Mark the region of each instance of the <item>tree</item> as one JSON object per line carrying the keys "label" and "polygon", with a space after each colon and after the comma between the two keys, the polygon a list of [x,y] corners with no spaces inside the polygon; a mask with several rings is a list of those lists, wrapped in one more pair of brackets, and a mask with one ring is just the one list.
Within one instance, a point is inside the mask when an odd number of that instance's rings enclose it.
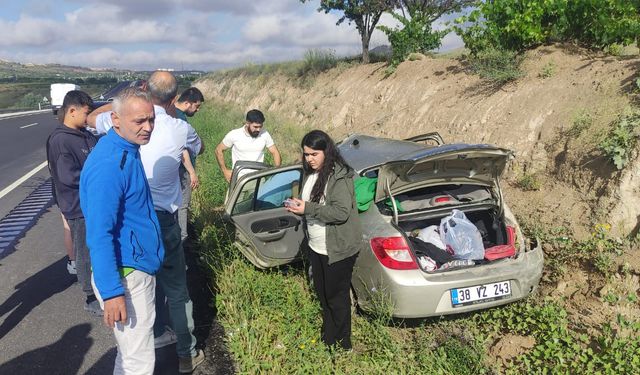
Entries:
{"label": "tree", "polygon": [[[394,0],[321,0],[318,10],[327,13],[331,11],[339,11],[343,14],[336,24],[339,25],[346,20],[349,23],[354,22],[361,38],[362,48],[362,59],[363,63],[369,63],[369,44],[372,32],[374,31],[379,20],[382,14],[387,11],[392,10],[394,6]],[[299,0],[303,3],[309,2],[311,0]]]}
{"label": "tree", "polygon": [[386,34],[392,47],[392,54],[391,65],[395,67],[407,58],[413,52],[425,53],[441,45],[441,40],[450,30],[433,31],[432,25],[437,19],[446,14],[460,10],[465,7],[472,5],[477,0],[396,0],[393,5],[401,11],[397,13],[392,13],[393,17],[401,23],[402,28],[392,28],[384,26],[377,27]]}
{"label": "tree", "polygon": [[442,39],[450,30],[434,31],[432,25],[439,18],[446,14],[458,11],[465,7],[472,5],[477,0],[396,0],[395,5],[400,11],[391,14],[403,27],[392,28],[385,26],[378,26],[387,36],[392,48],[391,65],[394,69],[413,52],[425,53],[435,48],[440,47]]}

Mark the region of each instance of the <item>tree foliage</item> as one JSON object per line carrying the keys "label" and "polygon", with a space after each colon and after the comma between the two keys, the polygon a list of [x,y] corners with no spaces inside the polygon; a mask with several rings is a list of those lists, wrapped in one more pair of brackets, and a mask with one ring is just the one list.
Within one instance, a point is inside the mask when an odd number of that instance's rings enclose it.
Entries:
{"label": "tree foliage", "polygon": [[391,64],[395,67],[407,58],[410,54],[415,52],[424,53],[439,47],[442,39],[450,30],[435,31],[432,26],[433,22],[444,15],[461,9],[474,3],[476,0],[396,0],[394,6],[400,11],[391,15],[401,23],[402,27],[392,28],[385,26],[377,27],[386,34],[393,49]]}
{"label": "tree foliage", "polygon": [[385,26],[377,27],[386,34],[390,43],[392,48],[391,65],[395,67],[405,60],[410,54],[416,52],[425,53],[440,46],[442,37],[446,35],[447,31],[433,31],[430,23],[420,14],[410,18],[401,15],[396,13],[392,13],[393,17],[397,19],[403,26],[400,28],[392,28]]}
{"label": "tree foliage", "polygon": [[515,0],[502,0],[500,1],[482,1],[477,3],[477,8],[468,15],[458,19],[456,30],[473,54],[490,47],[518,51],[529,49],[541,44],[557,41],[568,41],[592,48],[603,48],[613,43],[632,44],[640,33],[640,0],[531,0],[527,1]]}
{"label": "tree foliage", "polygon": [[[343,22],[354,23],[361,37],[362,49],[362,57],[363,63],[369,63],[369,44],[371,36],[382,14],[387,11],[392,9],[394,5],[393,0],[321,0],[318,10],[320,12],[328,13],[332,11],[337,11],[343,13],[336,24],[339,25]],[[309,2],[311,0],[299,0],[303,3]]]}

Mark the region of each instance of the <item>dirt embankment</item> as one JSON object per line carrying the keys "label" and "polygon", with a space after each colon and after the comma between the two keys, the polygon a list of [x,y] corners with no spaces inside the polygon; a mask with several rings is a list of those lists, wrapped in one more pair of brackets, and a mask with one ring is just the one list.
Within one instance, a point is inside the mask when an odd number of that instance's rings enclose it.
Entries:
{"label": "dirt embankment", "polygon": [[[555,46],[540,48],[528,54],[524,67],[527,76],[500,88],[491,87],[470,72],[464,62],[452,59],[427,59],[402,63],[393,75],[385,77],[385,65],[379,64],[337,68],[321,75],[311,85],[302,85],[285,76],[226,78],[222,75],[214,75],[196,83],[206,97],[278,113],[299,123],[328,130],[337,140],[352,132],[403,138],[437,130],[447,142],[490,143],[515,150],[516,158],[505,177],[511,183],[506,186],[507,200],[520,216],[547,225],[569,227],[579,238],[587,235],[595,222],[608,222],[618,234],[627,234],[636,229],[640,215],[640,163],[634,161],[620,173],[603,157],[598,145],[613,122],[634,100],[635,79],[640,69],[640,59],[594,56],[583,50],[570,50]],[[522,191],[515,182],[524,175],[534,175],[541,188],[536,191]]]}

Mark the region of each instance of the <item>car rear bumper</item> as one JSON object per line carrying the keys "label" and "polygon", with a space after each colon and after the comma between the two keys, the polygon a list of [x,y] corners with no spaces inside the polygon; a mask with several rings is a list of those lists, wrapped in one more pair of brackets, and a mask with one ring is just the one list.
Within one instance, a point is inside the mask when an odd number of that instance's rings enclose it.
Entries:
{"label": "car rear bumper", "polygon": [[[535,289],[541,279],[543,264],[543,250],[539,246],[513,259],[507,259],[490,264],[464,269],[433,274],[429,274],[419,270],[403,271],[385,270],[381,273],[386,280],[376,283],[379,287],[369,288],[370,293],[387,293],[394,306],[393,315],[400,318],[418,318],[462,313],[484,309],[513,302],[526,297]],[[511,281],[511,295],[498,300],[486,301],[464,306],[453,307],[451,299],[451,289],[469,287],[505,281]],[[362,308],[367,310],[366,297]]]}

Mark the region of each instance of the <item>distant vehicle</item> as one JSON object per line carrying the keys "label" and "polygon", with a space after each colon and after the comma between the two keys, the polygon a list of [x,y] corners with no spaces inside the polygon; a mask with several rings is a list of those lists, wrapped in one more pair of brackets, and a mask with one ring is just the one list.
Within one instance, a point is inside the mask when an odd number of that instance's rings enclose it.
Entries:
{"label": "distant vehicle", "polygon": [[57,115],[58,111],[62,106],[65,95],[70,91],[75,90],[80,90],[80,86],[74,84],[62,83],[55,83],[50,85],[50,89],[51,103],[53,115]]}
{"label": "distant vehicle", "polygon": [[119,92],[128,87],[143,87],[147,82],[143,80],[134,80],[132,81],[124,81],[116,83],[115,85],[96,98],[94,98],[94,108],[97,108],[108,103],[112,102],[114,98]]}

